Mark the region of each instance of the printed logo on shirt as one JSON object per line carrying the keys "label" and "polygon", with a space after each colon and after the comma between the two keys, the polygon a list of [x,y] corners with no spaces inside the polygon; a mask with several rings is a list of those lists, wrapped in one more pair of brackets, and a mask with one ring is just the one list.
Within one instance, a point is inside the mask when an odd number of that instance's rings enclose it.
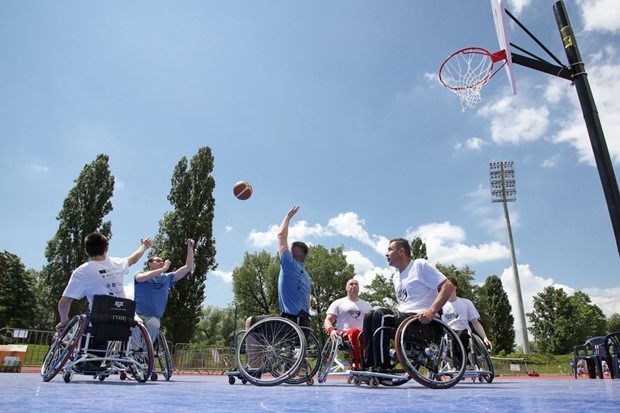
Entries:
{"label": "printed logo on shirt", "polygon": [[459,318],[459,314],[457,313],[444,313],[444,317],[446,322],[449,323]]}
{"label": "printed logo on shirt", "polygon": [[408,294],[406,288],[404,288],[400,287],[397,293],[397,301],[400,302],[404,302],[407,300]]}
{"label": "printed logo on shirt", "polygon": [[101,269],[100,271],[99,269],[99,274],[106,274],[106,270],[105,269]]}
{"label": "printed logo on shirt", "polygon": [[361,313],[362,312],[358,309],[354,310],[349,310],[348,313],[352,318],[357,319],[360,317]]}

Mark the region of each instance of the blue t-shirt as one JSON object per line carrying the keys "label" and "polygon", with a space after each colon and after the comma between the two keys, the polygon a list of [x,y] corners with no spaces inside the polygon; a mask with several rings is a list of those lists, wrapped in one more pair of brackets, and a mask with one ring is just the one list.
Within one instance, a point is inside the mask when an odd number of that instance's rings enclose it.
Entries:
{"label": "blue t-shirt", "polygon": [[311,291],[311,279],[305,268],[305,266],[294,259],[290,251],[286,250],[283,254],[280,261],[281,266],[278,281],[278,290],[280,311],[288,314],[297,315],[303,310],[309,313],[309,298]]}
{"label": "blue t-shirt", "polygon": [[165,310],[167,304],[169,293],[169,289],[174,285],[174,272],[165,273],[150,279],[143,282],[136,281],[134,275],[134,299],[136,303],[136,313],[141,315],[161,318]]}

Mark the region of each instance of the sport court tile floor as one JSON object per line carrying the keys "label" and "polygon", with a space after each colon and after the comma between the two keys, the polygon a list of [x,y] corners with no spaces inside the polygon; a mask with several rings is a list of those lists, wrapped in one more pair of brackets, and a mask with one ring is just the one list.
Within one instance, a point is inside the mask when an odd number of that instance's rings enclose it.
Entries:
{"label": "sport court tile floor", "polygon": [[272,387],[259,387],[238,382],[231,386],[226,376],[175,375],[168,381],[158,381],[139,384],[134,381],[121,381],[116,376],[100,382],[90,376],[76,375],[68,385],[60,376],[45,384],[37,373],[0,373],[0,412],[90,412],[104,411],[177,412],[367,412],[504,412],[620,412],[620,380],[594,380],[563,377],[555,379],[537,378],[496,378],[493,383],[472,383],[469,379],[448,390],[431,390],[411,381],[399,387],[382,387],[373,390],[366,385],[356,387],[341,378],[330,378],[325,384],[305,385],[283,385]]}

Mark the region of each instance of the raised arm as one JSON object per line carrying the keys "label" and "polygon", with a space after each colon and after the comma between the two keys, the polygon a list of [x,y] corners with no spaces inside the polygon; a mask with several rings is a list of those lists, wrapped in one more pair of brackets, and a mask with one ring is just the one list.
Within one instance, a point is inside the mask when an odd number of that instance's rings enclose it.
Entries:
{"label": "raised arm", "polygon": [[186,258],[185,265],[176,270],[174,274],[174,280],[175,282],[179,280],[185,276],[191,271],[193,267],[194,253],[194,249],[195,241],[192,239],[187,239],[187,253]]}
{"label": "raised arm", "polygon": [[149,270],[140,272],[134,277],[137,282],[143,282],[160,275],[167,271],[171,264],[171,260],[165,260],[165,261],[162,267],[154,270]]}
{"label": "raised arm", "polygon": [[149,237],[145,239],[141,239],[141,244],[139,248],[132,254],[128,257],[127,256],[128,265],[130,266],[138,262],[142,257],[144,253],[147,249],[151,247],[152,243],[152,241],[150,237]]}
{"label": "raised arm", "polygon": [[278,237],[278,249],[280,258],[288,248],[288,233],[290,221],[292,218],[298,211],[300,207],[296,205],[286,214],[283,220],[280,225],[277,237]]}

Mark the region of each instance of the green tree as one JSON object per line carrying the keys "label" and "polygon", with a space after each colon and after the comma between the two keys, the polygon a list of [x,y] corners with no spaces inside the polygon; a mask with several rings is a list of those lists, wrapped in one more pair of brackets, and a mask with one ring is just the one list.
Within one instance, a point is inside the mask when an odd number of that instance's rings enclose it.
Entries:
{"label": "green tree", "polygon": [[512,313],[512,309],[500,278],[496,275],[488,276],[483,285],[478,291],[477,309],[481,315],[481,322],[484,322],[484,326],[488,337],[494,345],[493,349],[494,353],[513,353],[515,339],[514,320]]}
{"label": "green tree", "polygon": [[439,271],[447,277],[456,279],[458,286],[458,296],[464,298],[471,300],[477,308],[478,296],[478,287],[471,283],[474,279],[475,272],[467,266],[460,269],[453,265],[448,266],[444,266],[438,263],[436,267]]}
{"label": "green tree", "polygon": [[[84,250],[83,242],[86,235],[92,232],[99,232],[111,239],[111,225],[109,221],[103,222],[103,218],[112,211],[112,204],[110,200],[113,196],[114,178],[110,173],[108,156],[100,153],[92,163],[85,165],[75,182],[75,185],[64,200],[62,209],[56,218],[59,223],[58,230],[52,239],[48,242],[45,253],[48,262],[42,270],[43,281],[49,288],[48,308],[53,317],[57,322],[57,304],[73,270],[89,259]],[[88,311],[88,303],[85,298],[72,306],[70,316]]]}
{"label": "green tree", "polygon": [[35,280],[31,272],[26,271],[25,267],[18,256],[5,251],[0,253],[0,327],[29,328],[34,328],[35,324],[35,309],[36,305],[35,284]]}
{"label": "green tree", "polygon": [[575,336],[572,344],[569,348],[569,352],[575,344],[582,343],[586,340],[591,337],[606,335],[607,331],[607,320],[601,308],[591,302],[591,298],[585,293],[581,291],[577,291],[569,298],[575,310],[573,315],[568,321],[572,323]]}
{"label": "green tree", "polygon": [[360,294],[360,298],[368,302],[373,306],[392,307],[396,305],[397,301],[394,284],[395,273],[392,273],[389,278],[383,274],[377,273],[370,283],[370,284],[365,287],[365,291]]}
{"label": "green tree", "polygon": [[195,239],[194,270],[171,288],[167,309],[161,322],[169,338],[173,343],[190,342],[196,328],[200,316],[205,295],[205,283],[208,271],[217,268],[215,258],[216,254],[215,241],[213,235],[213,224],[215,201],[213,195],[215,181],[212,175],[214,160],[209,147],[201,147],[189,162],[185,156],[176,164],[171,181],[171,187],[168,199],[175,209],[166,213],[160,223],[160,227],[149,256],[159,255],[171,260],[176,265],[182,265],[185,261],[187,250],[186,240],[190,238]]}
{"label": "green tree", "polygon": [[607,327],[607,333],[611,333],[613,332],[620,331],[620,314],[616,313],[615,313],[611,315],[607,321],[608,326]]}
{"label": "green tree", "polygon": [[212,306],[207,306],[201,310],[201,314],[199,320],[192,342],[204,346],[233,347],[234,320],[234,308],[230,306],[224,309]]}
{"label": "green tree", "polygon": [[555,288],[551,286],[545,288],[542,292],[535,296],[533,300],[533,311],[527,314],[532,326],[529,329],[532,333],[540,351],[543,353],[556,354],[562,354],[568,352],[573,348],[577,334],[577,326],[572,322],[576,309],[574,304],[562,288]]}
{"label": "green tree", "polygon": [[426,245],[419,237],[416,237],[411,243],[411,257],[413,260],[421,258],[423,259],[427,259],[428,260]]}
{"label": "green tree", "polygon": [[240,319],[244,320],[248,317],[253,315],[268,314],[279,314],[278,289],[278,278],[280,267],[278,258],[265,251],[261,251],[256,253],[245,253],[243,261],[241,265],[233,269],[232,275],[233,281],[233,291],[235,302],[238,302],[238,314]]}

